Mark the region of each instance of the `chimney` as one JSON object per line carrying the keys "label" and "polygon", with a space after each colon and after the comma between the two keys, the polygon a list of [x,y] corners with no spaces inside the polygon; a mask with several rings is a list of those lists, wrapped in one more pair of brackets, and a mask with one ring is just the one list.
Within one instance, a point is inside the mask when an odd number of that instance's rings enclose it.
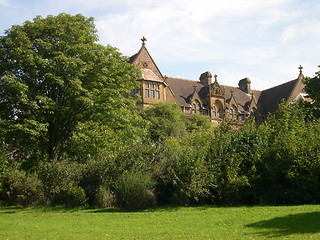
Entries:
{"label": "chimney", "polygon": [[239,81],[238,85],[239,87],[239,89],[248,94],[251,92],[251,82],[249,78],[247,78],[249,77],[245,78]]}
{"label": "chimney", "polygon": [[212,76],[211,72],[207,72],[209,71],[206,72],[201,74],[200,78],[199,78],[201,83],[205,86],[210,85],[212,82]]}

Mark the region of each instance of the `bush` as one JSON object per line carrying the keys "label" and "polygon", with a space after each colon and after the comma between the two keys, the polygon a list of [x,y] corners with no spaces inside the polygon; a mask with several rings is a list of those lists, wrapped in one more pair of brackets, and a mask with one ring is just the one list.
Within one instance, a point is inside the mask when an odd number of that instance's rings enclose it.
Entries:
{"label": "bush", "polygon": [[115,193],[118,206],[125,208],[123,209],[132,210],[144,209],[146,208],[155,206],[156,200],[155,202],[155,197],[153,192],[153,188],[155,184],[151,177],[149,175],[137,172],[126,172],[120,176],[118,180],[115,184]]}
{"label": "bush", "polygon": [[102,186],[100,186],[95,197],[95,205],[100,208],[103,208],[112,207],[114,202],[115,202],[115,198],[113,193],[108,189]]}
{"label": "bush", "polygon": [[44,163],[39,169],[39,177],[43,183],[44,187],[45,196],[48,204],[57,205],[64,205],[72,207],[75,206],[80,205],[85,203],[85,193],[83,189],[79,186],[79,182],[81,178],[82,172],[82,165],[77,163],[67,162],[69,161],[55,162]]}
{"label": "bush", "polygon": [[160,164],[160,173],[157,177],[158,181],[157,188],[157,197],[160,202],[166,204],[183,204],[181,205],[200,203],[208,197],[209,192],[210,178],[207,166],[206,157],[208,153],[209,146],[208,143],[208,139],[212,133],[211,131],[204,130],[200,130],[187,133],[182,138],[175,138],[167,139],[163,144],[163,158]]}
{"label": "bush", "polygon": [[70,187],[64,190],[62,190],[57,194],[54,196],[53,203],[66,206],[67,207],[74,207],[84,205],[86,202],[86,196],[85,192],[81,187],[77,186],[70,186]]}
{"label": "bush", "polygon": [[108,181],[106,172],[107,170],[106,162],[104,161],[95,161],[91,160],[83,166],[83,170],[81,178],[79,184],[85,191],[87,198],[88,204],[93,205],[95,205],[97,193],[98,193],[100,186],[104,185]]}
{"label": "bush", "polygon": [[179,137],[183,136],[186,132],[186,128],[187,120],[186,115],[182,112],[180,108],[177,104],[167,103],[160,103],[153,106],[155,107],[145,109],[142,113],[144,119],[150,121],[150,135],[151,139],[155,141],[162,140],[172,137]]}
{"label": "bush", "polygon": [[29,173],[29,174],[22,170],[19,170],[16,166],[5,171],[2,176],[1,179],[2,186],[1,191],[1,198],[6,201],[7,205],[11,205],[32,206],[37,205],[43,203],[44,198],[43,187],[42,183],[38,178],[37,174],[33,173]]}

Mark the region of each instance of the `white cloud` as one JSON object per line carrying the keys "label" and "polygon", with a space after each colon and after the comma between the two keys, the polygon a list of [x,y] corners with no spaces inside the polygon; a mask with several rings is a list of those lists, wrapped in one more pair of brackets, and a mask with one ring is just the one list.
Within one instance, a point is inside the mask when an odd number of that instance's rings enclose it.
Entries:
{"label": "white cloud", "polygon": [[9,2],[7,1],[9,0],[0,0],[0,6],[10,6]]}
{"label": "white cloud", "polygon": [[299,23],[293,24],[285,28],[281,36],[281,40],[285,42],[299,38],[305,38],[320,37],[320,20],[317,21],[313,20],[306,20],[306,21]]}
{"label": "white cloud", "polygon": [[228,28],[232,28],[232,25],[239,25],[243,19],[252,17],[266,11],[265,9],[276,7],[288,2],[288,0],[268,1],[245,0],[216,1],[204,0],[165,0],[161,1],[149,1],[154,4],[148,4],[142,8],[131,3],[130,6],[115,14],[108,14],[105,16],[97,18],[97,27],[103,42],[110,42],[111,44],[120,43],[119,47],[125,51],[132,49],[132,39],[138,39],[137,36],[147,35],[157,40],[156,44],[166,44],[168,49],[168,40],[174,41],[177,49],[183,44],[191,45],[208,44],[224,37],[222,34],[228,34],[232,35],[232,33],[228,33]]}
{"label": "white cloud", "polygon": [[[230,81],[237,76],[236,80],[246,76],[253,78],[253,85],[256,84],[256,88],[261,89],[290,80],[285,78],[289,72],[298,73],[297,66],[304,64],[302,60],[303,52],[299,51],[295,57],[291,56],[293,46],[284,46],[280,39],[289,39],[297,32],[299,25],[294,24],[290,31],[289,23],[302,17],[306,17],[304,10],[293,4],[297,1],[289,0],[274,0],[270,1],[242,0],[219,1],[201,0],[164,0],[162,1],[151,1],[143,7],[132,4],[114,14],[97,18],[97,26],[102,43],[107,43],[119,47],[121,51],[127,55],[133,54],[141,47],[139,39],[143,36],[148,38],[147,46],[160,68],[165,65],[165,74],[178,76],[174,74],[176,70],[183,71],[183,65],[188,66],[187,72],[191,72],[190,67],[194,62],[192,70],[196,72],[193,76],[195,80],[204,68],[198,66],[202,64],[213,68],[207,70],[219,73]],[[310,32],[312,28],[306,23],[303,27],[305,32]],[[179,77],[189,78],[183,75]]]}
{"label": "white cloud", "polygon": [[[185,0],[63,0],[30,0],[30,8],[22,9],[27,2],[20,3],[19,7],[20,11],[16,11],[15,17],[24,13],[24,20],[31,18],[38,14],[42,15],[55,14],[60,12],[81,13],[88,17],[93,16],[96,20],[96,24],[102,44],[110,44],[118,48],[126,55],[131,55],[137,52],[141,45],[140,39],[143,35],[148,39],[147,46],[154,59],[164,74],[180,77],[197,79],[201,72],[208,70],[221,75],[221,80],[236,81],[243,77],[250,77],[253,85],[260,89],[275,85],[275,82],[290,80],[295,76],[299,65],[309,66],[311,73],[317,71],[316,67],[319,63],[316,52],[320,52],[319,45],[320,18],[317,13],[320,5],[316,0],[305,1],[300,0]],[[0,0],[0,5],[7,2],[7,0]],[[288,79],[284,78],[290,73],[294,72]],[[315,69],[310,68],[314,65]]]}

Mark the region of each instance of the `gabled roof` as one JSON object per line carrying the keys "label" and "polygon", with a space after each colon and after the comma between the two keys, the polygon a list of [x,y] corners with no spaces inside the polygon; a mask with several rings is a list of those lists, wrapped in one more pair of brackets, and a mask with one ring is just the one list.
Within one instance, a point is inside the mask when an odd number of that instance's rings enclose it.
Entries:
{"label": "gabled roof", "polygon": [[[233,91],[232,96],[233,94],[233,97],[237,103],[238,110],[242,112],[246,112],[249,111],[248,107],[250,102],[251,102],[252,97],[251,94],[247,94],[237,87],[222,85],[225,89],[225,97],[226,99],[230,99],[231,97],[231,91]],[[256,90],[252,90],[255,99],[257,99],[260,95],[260,91]]]}
{"label": "gabled roof", "polygon": [[165,82],[159,78],[152,70],[148,69],[142,69],[142,78],[143,80],[147,80],[157,82]]}
{"label": "gabled roof", "polygon": [[201,105],[202,105],[200,96],[199,96],[197,88],[197,85],[193,85],[193,90],[192,94],[189,95],[187,101],[192,104],[192,102],[196,101],[197,100],[199,101]]}
{"label": "gabled roof", "polygon": [[142,69],[149,69],[153,71],[159,78],[163,80],[164,78],[162,74],[156,64],[146,47],[145,44],[142,44],[142,46],[139,51],[139,52],[135,54],[129,58],[129,63],[133,64],[137,66]]}
{"label": "gabled roof", "polygon": [[293,101],[299,93],[304,92],[303,87],[302,80],[304,77],[302,73],[301,72],[298,78],[266,90],[262,91],[259,99],[258,104],[260,108],[260,114],[265,115],[276,112],[278,108],[278,106],[282,101],[287,102]]}
{"label": "gabled roof", "polygon": [[204,86],[199,82],[195,82],[197,81],[183,79],[167,77],[165,80],[174,93],[175,95],[175,101],[184,107],[190,107],[190,103],[189,100],[194,91],[194,86],[196,86],[196,90],[198,95],[200,98],[204,98],[204,97],[200,95],[200,91]]}
{"label": "gabled roof", "polygon": [[[202,99],[206,99],[208,95],[209,91],[209,86],[205,86],[199,82],[185,79],[167,77],[166,81],[171,89],[175,92],[175,98],[176,102],[185,107],[190,107],[190,103],[189,100],[194,91],[194,86],[196,86],[196,91],[198,96]],[[225,95],[225,99],[231,99],[231,91],[233,91],[233,96],[235,100],[238,105],[237,106],[239,111],[248,111],[247,107],[251,100],[251,95],[244,92],[238,88],[224,85],[219,85],[224,89]],[[255,99],[259,98],[261,91],[253,90]]]}

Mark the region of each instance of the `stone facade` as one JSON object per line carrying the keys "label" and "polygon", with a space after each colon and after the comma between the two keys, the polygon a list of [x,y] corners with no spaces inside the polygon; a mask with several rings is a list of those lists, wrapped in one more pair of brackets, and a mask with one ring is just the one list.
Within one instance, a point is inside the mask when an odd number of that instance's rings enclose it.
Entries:
{"label": "stone facade", "polygon": [[152,58],[145,45],[146,38],[142,38],[142,46],[138,53],[134,55],[130,58],[130,62],[141,69],[140,88],[132,92],[141,96],[140,107],[145,108],[161,102],[169,102],[179,104],[183,112],[193,114],[197,113],[207,115],[214,123],[218,124],[223,120],[231,120],[238,124],[243,124],[251,115],[255,116],[258,121],[262,121],[270,113],[274,113],[282,101],[291,102],[305,95],[302,80],[304,77],[302,73],[302,66],[299,67],[300,73],[297,79],[288,82],[263,91],[251,89],[251,80],[247,77],[238,81],[238,87],[228,86],[219,84],[217,75],[212,76],[211,72],[206,72],[201,74],[198,81],[175,78],[171,78],[163,75]]}

